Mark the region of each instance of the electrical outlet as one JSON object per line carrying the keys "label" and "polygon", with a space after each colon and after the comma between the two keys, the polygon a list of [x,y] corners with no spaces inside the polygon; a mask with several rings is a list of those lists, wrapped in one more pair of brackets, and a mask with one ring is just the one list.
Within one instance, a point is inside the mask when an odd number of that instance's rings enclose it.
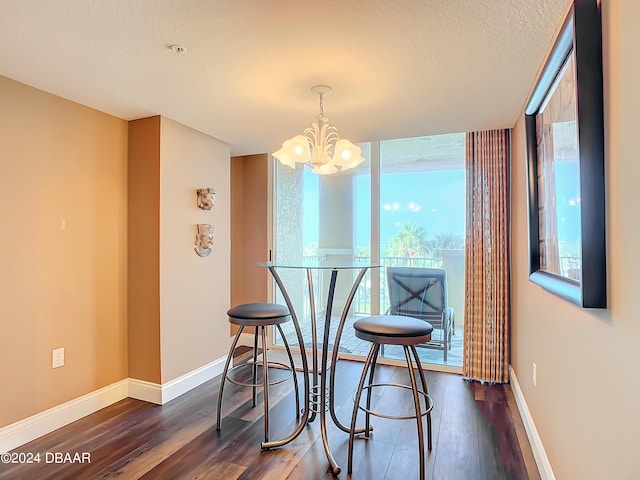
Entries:
{"label": "electrical outlet", "polygon": [[56,368],[64,366],[64,348],[57,348],[59,349],[54,349],[52,352],[52,368]]}
{"label": "electrical outlet", "polygon": [[536,386],[537,384],[537,366],[535,362],[533,362],[532,375],[533,385]]}

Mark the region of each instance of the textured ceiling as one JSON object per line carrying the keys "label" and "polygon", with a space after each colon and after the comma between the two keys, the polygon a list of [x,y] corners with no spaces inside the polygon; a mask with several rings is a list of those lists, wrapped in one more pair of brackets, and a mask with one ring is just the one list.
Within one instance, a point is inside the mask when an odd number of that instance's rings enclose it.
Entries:
{"label": "textured ceiling", "polygon": [[[318,112],[318,98],[309,91],[313,84],[328,83],[335,91],[324,99],[325,112],[342,136],[356,142],[513,126],[529,94],[535,76],[571,0],[89,0],[0,0],[0,74],[27,84],[127,120],[160,114],[230,143],[232,155],[275,151],[283,140],[303,131]],[[180,57],[167,47],[172,44],[184,45],[188,52]]]}

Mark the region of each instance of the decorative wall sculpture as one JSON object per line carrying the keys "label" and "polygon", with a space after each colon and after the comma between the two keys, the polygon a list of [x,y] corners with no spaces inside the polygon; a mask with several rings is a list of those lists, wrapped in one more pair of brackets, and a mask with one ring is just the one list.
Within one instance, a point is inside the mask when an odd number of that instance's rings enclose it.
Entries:
{"label": "decorative wall sculpture", "polygon": [[211,210],[215,204],[215,190],[211,187],[207,187],[205,188],[199,188],[196,190],[197,200],[197,206],[201,209],[207,211]]}
{"label": "decorative wall sculpture", "polygon": [[210,254],[212,249],[213,235],[214,228],[213,225],[207,224],[197,224],[197,233],[196,238],[195,249],[198,255],[202,257],[206,257]]}

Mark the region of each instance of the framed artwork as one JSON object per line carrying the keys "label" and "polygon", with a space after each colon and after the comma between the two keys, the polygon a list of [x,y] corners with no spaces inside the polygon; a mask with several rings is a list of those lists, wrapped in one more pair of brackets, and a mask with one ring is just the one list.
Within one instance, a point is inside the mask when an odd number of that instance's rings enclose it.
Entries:
{"label": "framed artwork", "polygon": [[605,180],[601,19],[596,0],[575,0],[525,108],[525,137],[526,147],[529,227],[530,281],[582,307],[589,308],[606,308]]}

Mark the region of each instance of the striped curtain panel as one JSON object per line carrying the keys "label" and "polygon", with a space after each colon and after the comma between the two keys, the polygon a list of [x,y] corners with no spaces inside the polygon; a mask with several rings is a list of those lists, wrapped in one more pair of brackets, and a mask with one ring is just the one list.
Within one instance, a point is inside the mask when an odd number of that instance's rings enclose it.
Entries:
{"label": "striped curtain panel", "polygon": [[509,296],[509,214],[508,209],[509,187],[509,130],[493,130],[468,133],[466,137],[467,212],[466,221],[466,266],[463,375],[472,380],[496,383],[508,383],[509,351]]}

